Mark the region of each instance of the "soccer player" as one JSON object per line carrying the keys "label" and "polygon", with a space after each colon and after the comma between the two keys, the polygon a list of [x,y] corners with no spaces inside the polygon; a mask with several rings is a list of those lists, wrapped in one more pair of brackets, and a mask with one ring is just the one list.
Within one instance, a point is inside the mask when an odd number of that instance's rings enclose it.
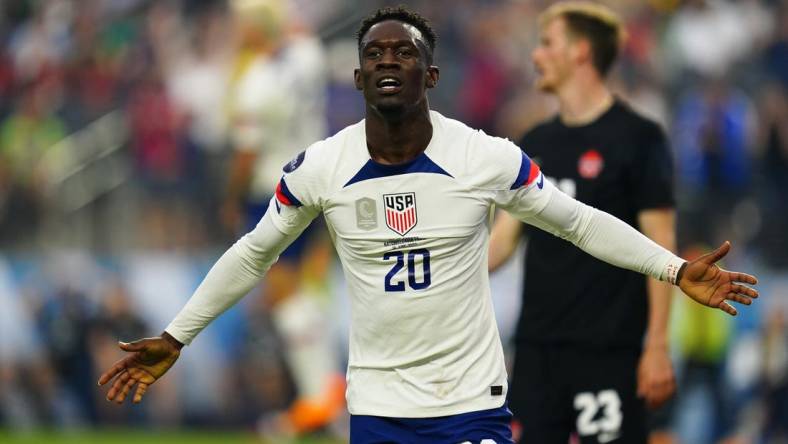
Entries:
{"label": "soccer player", "polygon": [[[577,432],[582,443],[624,442],[646,443],[646,405],[656,407],[665,402],[675,391],[674,375],[668,351],[668,323],[671,295],[670,284],[610,265],[543,231],[529,230],[521,313],[515,339],[515,359],[510,396],[511,408],[522,427],[522,442],[566,444],[571,432]],[[541,42],[532,55],[539,75],[538,88],[559,98],[559,115],[527,132],[519,144],[563,192],[591,206],[607,212],[632,225],[668,250],[675,250],[672,164],[665,137],[657,124],[637,114],[608,90],[604,79],[616,57],[623,31],[618,17],[606,7],[588,2],[555,3],[540,16]],[[514,217],[502,212],[494,224],[490,245],[490,270],[494,270],[512,255],[525,226]]]}
{"label": "soccer player", "polygon": [[[319,40],[289,14],[286,2],[279,0],[233,0],[230,5],[240,33],[237,81],[231,95],[230,132],[234,152],[222,215],[227,229],[240,233],[252,230],[265,212],[281,175],[281,167],[307,146],[326,136],[325,91],[326,85],[325,52]],[[304,433],[324,425],[343,410],[344,381],[338,374],[338,358],[334,356],[332,336],[313,333],[316,325],[328,322],[328,315],[308,286],[301,285],[304,266],[318,254],[330,255],[326,236],[312,229],[287,248],[270,270],[262,292],[270,306],[271,319],[286,346],[285,355],[296,387],[297,399],[286,413],[266,422],[278,425],[287,432]]]}
{"label": "soccer player", "polygon": [[106,398],[121,404],[136,385],[133,401],[140,402],[147,390],[178,358],[182,345],[190,343],[207,324],[246,293],[257,282],[280,253],[318,214],[323,213],[347,278],[352,309],[346,396],[350,413],[350,440],[354,443],[392,442],[425,443],[511,443],[511,414],[506,405],[507,379],[502,348],[492,310],[487,271],[488,214],[493,204],[569,240],[601,258],[679,285],[690,297],[704,304],[734,313],[726,298],[748,304],[758,292],[737,282],[756,283],[754,276],[721,270],[713,263],[727,253],[729,244],[694,262],[684,261],[610,215],[581,204],[553,187],[535,164],[511,142],[486,135],[428,109],[427,90],[437,85],[440,70],[432,64],[436,36],[425,19],[403,8],[382,8],[363,22],[358,34],[360,67],[354,71],[355,82],[366,102],[366,118],[309,147],[286,166],[271,205],[255,229],[236,242],[217,262],[191,298],[161,336],[119,345],[129,353],[100,377],[100,385],[114,379]]}

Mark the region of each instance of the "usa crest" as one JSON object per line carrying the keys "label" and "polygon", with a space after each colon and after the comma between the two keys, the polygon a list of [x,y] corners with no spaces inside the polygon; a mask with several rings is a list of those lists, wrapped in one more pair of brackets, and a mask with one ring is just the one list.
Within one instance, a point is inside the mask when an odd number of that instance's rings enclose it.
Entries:
{"label": "usa crest", "polygon": [[387,227],[401,236],[403,236],[411,230],[417,224],[417,213],[416,208],[415,193],[411,192],[407,193],[389,194],[384,195],[385,218]]}

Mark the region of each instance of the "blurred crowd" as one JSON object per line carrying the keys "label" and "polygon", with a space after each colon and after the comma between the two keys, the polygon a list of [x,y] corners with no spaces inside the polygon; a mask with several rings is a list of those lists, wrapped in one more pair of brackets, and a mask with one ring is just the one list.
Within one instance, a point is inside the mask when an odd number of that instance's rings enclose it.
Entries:
{"label": "blurred crowd", "polygon": [[[244,196],[272,194],[272,185],[253,173],[274,174],[308,144],[363,118],[363,102],[351,79],[357,57],[354,33],[362,18],[385,2],[356,0],[163,0],[20,0],[0,2],[0,427],[23,430],[37,427],[136,424],[258,427],[263,413],[284,409],[298,396],[285,345],[274,327],[266,294],[249,297],[210,327],[183,356],[175,375],[159,382],[142,407],[109,408],[95,385],[97,373],[119,357],[115,342],[159,333],[189,296],[211,264],[246,227],[239,210]],[[686,257],[728,239],[734,243],[731,265],[761,276],[761,301],[734,321],[676,302],[673,322],[680,393],[669,410],[669,428],[682,442],[703,443],[735,438],[743,442],[788,442],[788,98],[788,1],[782,0],[611,0],[605,2],[626,17],[628,40],[610,81],[619,96],[662,124],[670,138],[676,166],[680,248]],[[537,15],[549,2],[545,0],[403,1],[430,19],[440,36],[435,61],[441,68],[440,85],[429,93],[432,108],[488,133],[516,140],[526,129],[555,112],[556,104],[534,90],[530,52],[537,43]],[[341,280],[323,258],[314,262],[311,276],[323,308],[336,320],[336,347],[340,356],[347,315],[343,312]],[[266,15],[246,14],[245,5],[258,1],[274,5]],[[503,301],[517,301],[515,283],[503,286]],[[516,283],[516,275],[497,276]]]}

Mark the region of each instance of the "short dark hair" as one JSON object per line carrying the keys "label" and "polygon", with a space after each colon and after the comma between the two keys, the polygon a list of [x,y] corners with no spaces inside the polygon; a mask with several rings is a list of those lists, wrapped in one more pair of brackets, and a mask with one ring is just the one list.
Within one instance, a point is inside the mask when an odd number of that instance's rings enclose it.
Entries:
{"label": "short dark hair", "polygon": [[362,40],[371,27],[378,23],[389,20],[396,20],[411,25],[420,31],[425,40],[428,51],[428,63],[432,63],[432,54],[435,48],[437,39],[437,34],[432,28],[428,20],[416,12],[412,11],[403,5],[395,7],[384,7],[379,9],[363,20],[356,34],[358,47],[360,51]]}
{"label": "short dark hair", "polygon": [[569,34],[577,38],[587,39],[591,46],[593,65],[602,77],[606,76],[610,69],[626,36],[620,18],[610,9],[602,5],[588,1],[563,1],[555,4],[546,10],[540,17],[540,22],[542,26],[556,18],[564,18]]}

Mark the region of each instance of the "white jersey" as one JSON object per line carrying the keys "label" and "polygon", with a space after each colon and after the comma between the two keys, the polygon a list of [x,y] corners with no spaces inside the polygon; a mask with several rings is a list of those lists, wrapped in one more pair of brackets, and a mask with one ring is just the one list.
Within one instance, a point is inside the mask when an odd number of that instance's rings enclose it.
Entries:
{"label": "white jersey", "polygon": [[[380,165],[369,158],[363,121],[308,149],[302,164],[283,176],[277,194],[280,203],[301,205],[312,214],[323,212],[347,279],[351,303],[351,322],[347,396],[350,413],[408,417],[441,416],[502,406],[506,395],[507,380],[502,349],[494,317],[489,289],[487,259],[491,205],[519,191],[533,165],[513,143],[493,137],[432,112],[433,136],[425,151],[411,163],[395,166]],[[547,203],[548,193],[542,193],[534,176],[527,199],[519,201],[532,212],[538,212]],[[282,209],[274,221],[282,231],[289,229]]]}
{"label": "white jersey", "polygon": [[313,145],[285,167],[270,209],[257,228],[242,239],[219,261],[190,302],[166,330],[177,339],[187,344],[207,323],[241,296],[276,258],[276,254],[322,211],[344,269],[351,299],[351,323],[347,397],[350,414],[398,417],[435,417],[501,407],[507,395],[507,379],[502,348],[492,309],[487,268],[490,211],[497,204],[517,217],[560,235],[600,258],[664,279],[671,279],[682,261],[618,220],[567,197],[546,182],[538,167],[510,141],[492,137],[431,111],[433,137],[424,152],[411,162],[394,166],[378,164],[368,154],[363,121]]}

